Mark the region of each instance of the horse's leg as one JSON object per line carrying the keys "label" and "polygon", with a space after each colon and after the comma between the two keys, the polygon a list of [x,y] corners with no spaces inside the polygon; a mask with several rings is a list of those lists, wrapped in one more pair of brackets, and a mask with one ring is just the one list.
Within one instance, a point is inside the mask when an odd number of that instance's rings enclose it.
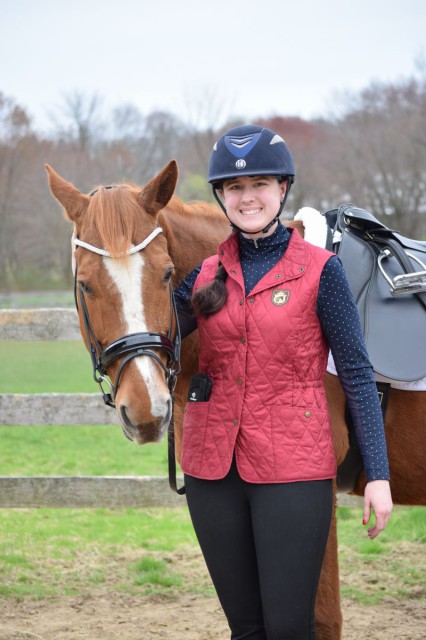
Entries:
{"label": "horse's leg", "polygon": [[[334,507],[330,530],[318,590],[315,609],[315,620],[317,640],[340,640],[342,631],[342,617],[340,601],[340,594],[336,516],[335,505]],[[325,385],[331,422],[334,448],[338,465],[342,462],[346,455],[348,448],[348,430],[344,419],[345,411],[345,397],[338,377],[327,373],[325,381]]]}
{"label": "horse's leg", "polygon": [[337,534],[335,508],[334,506],[331,525],[322,569],[318,589],[315,608],[315,618],[316,640],[340,640],[342,636],[342,615],[341,610],[338,559]]}
{"label": "horse's leg", "polygon": [[[426,391],[408,391],[391,388],[389,402],[385,419],[385,430],[390,470],[392,498],[395,504],[406,505],[426,505],[426,480],[424,470],[424,466],[426,454]],[[362,496],[367,481],[363,472],[354,489],[354,493]]]}

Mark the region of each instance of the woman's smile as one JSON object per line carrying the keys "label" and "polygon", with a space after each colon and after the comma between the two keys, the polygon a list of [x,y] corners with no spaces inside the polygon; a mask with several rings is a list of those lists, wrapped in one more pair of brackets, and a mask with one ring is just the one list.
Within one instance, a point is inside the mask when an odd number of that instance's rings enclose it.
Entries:
{"label": "woman's smile", "polygon": [[240,210],[240,213],[243,215],[250,215],[248,216],[256,215],[262,212],[262,209],[258,208],[257,209],[245,210]]}

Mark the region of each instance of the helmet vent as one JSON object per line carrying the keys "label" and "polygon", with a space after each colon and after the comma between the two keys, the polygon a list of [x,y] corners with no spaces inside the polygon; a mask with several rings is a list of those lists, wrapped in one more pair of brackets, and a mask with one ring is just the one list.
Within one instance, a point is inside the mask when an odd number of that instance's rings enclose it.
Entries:
{"label": "helmet vent", "polygon": [[280,136],[277,134],[271,139],[270,144],[271,145],[276,144],[282,142],[280,143],[285,143],[284,139]]}
{"label": "helmet vent", "polygon": [[239,138],[230,138],[229,140],[231,145],[232,145],[236,147],[241,148],[245,146],[251,142],[253,138],[252,139],[252,135],[247,137]]}

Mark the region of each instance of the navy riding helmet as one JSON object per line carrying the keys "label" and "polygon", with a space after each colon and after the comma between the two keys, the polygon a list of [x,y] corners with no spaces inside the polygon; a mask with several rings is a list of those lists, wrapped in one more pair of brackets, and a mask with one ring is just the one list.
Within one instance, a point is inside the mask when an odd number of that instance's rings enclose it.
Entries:
{"label": "navy riding helmet", "polygon": [[[276,216],[262,231],[266,233],[276,221],[280,215],[295,177],[294,165],[291,153],[283,138],[271,130],[257,125],[246,125],[232,129],[219,138],[213,148],[208,167],[208,181],[212,186],[214,196],[225,213],[225,209],[217,193],[217,189],[221,187],[224,180],[244,176],[257,176],[261,175],[276,176],[279,180],[287,179],[287,187],[285,196]],[[239,229],[234,224],[234,228]]]}

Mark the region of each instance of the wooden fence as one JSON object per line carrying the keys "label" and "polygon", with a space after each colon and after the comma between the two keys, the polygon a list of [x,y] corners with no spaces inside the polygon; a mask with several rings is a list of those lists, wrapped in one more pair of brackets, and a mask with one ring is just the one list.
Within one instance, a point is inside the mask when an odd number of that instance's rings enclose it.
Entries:
{"label": "wooden fence", "polygon": [[[0,508],[46,507],[103,507],[107,508],[164,506],[171,507],[185,504],[185,499],[171,491],[166,477],[139,476],[87,476],[65,477],[61,476],[13,477],[0,476]],[[105,406],[100,393],[86,394],[69,394],[48,393],[44,394],[0,394],[0,427],[27,426],[34,429],[41,425],[62,425],[66,426],[119,424],[115,411]],[[76,311],[72,309],[37,309],[33,310],[0,310],[0,340],[7,341],[57,340],[81,340]],[[92,366],[88,355],[87,366]]]}
{"label": "wooden fence", "polygon": [[[169,487],[167,477],[140,476],[84,476],[66,477],[62,476],[10,477],[0,476],[0,508],[55,507],[103,507],[107,508],[167,506],[172,507],[184,504],[184,498],[175,494]],[[98,425],[119,424],[115,411],[105,406],[99,393],[89,394],[67,394],[50,393],[46,394],[0,394],[0,427],[26,426],[33,428],[42,425]],[[76,311],[71,309],[37,309],[33,310],[0,310],[0,340],[7,341],[57,340],[81,340]],[[339,494],[339,505],[353,506],[359,504],[359,498]],[[89,355],[87,365],[91,366]]]}

